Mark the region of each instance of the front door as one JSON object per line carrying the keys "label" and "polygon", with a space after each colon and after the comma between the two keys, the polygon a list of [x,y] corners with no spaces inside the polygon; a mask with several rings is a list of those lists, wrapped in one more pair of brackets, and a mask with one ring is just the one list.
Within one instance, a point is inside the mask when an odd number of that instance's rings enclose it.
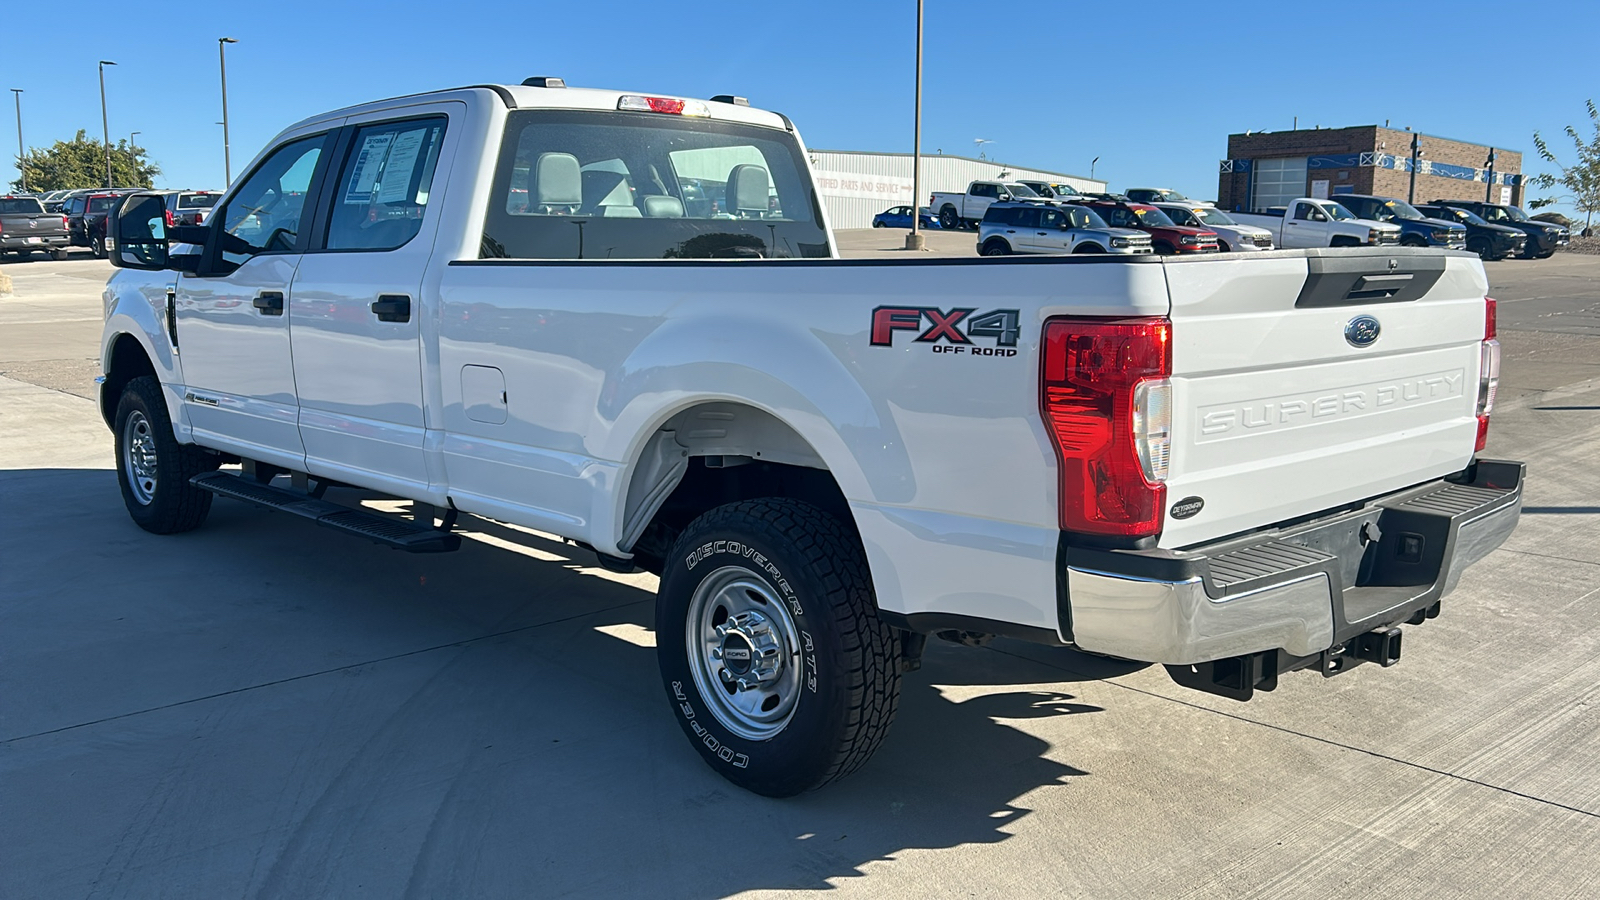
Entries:
{"label": "front door", "polygon": [[311,209],[308,197],[326,163],[329,132],[290,139],[267,156],[231,195],[217,219],[197,273],[180,275],[174,288],[186,410],[197,442],[252,459],[298,469],[303,465],[287,310],[304,243],[300,217]]}
{"label": "front door", "polygon": [[[1286,216],[1284,242],[1290,246],[1301,248],[1328,246],[1330,242],[1328,234],[1329,227],[1326,215],[1314,204],[1307,202],[1298,202]],[[1294,243],[1289,243],[1292,236]]]}
{"label": "front door", "polygon": [[1047,253],[1070,253],[1075,232],[1067,230],[1067,217],[1061,209],[1047,208],[1040,210],[1039,227],[1034,230],[1033,238],[1038,252]]}
{"label": "front door", "polygon": [[328,198],[297,273],[290,314],[294,377],[299,399],[299,422],[307,472],[420,500],[432,482],[424,454],[425,419],[422,380],[421,328],[424,321],[423,277],[431,255],[454,142],[446,142],[449,112],[465,109],[459,102],[415,107],[406,118],[383,121],[350,120],[330,171]]}

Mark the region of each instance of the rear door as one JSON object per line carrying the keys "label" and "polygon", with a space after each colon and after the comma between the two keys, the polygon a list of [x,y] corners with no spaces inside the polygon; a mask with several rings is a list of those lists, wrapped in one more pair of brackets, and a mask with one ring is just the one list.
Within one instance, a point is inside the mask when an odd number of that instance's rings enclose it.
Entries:
{"label": "rear door", "polygon": [[1168,504],[1199,497],[1200,513],[1180,521],[1168,516],[1160,546],[1180,547],[1329,509],[1460,471],[1474,455],[1480,341],[1484,336],[1486,279],[1479,261],[1398,248],[1388,253],[1353,249],[1309,251],[1305,257],[1233,259],[1223,256],[1166,264],[1173,326],[1173,422]]}
{"label": "rear door", "polygon": [[1070,253],[1075,232],[1067,230],[1067,218],[1062,210],[1051,208],[1040,209],[1039,220],[1039,227],[1033,231],[1032,237],[1038,252],[1049,253]]}
{"label": "rear door", "polygon": [[296,273],[290,315],[294,375],[299,401],[299,428],[308,472],[409,496],[422,496],[431,482],[423,447],[424,429],[420,329],[423,318],[422,282],[439,224],[439,198],[446,184],[454,144],[448,116],[465,111],[462,103],[451,100],[349,119],[330,169],[328,199],[317,218],[309,248]]}

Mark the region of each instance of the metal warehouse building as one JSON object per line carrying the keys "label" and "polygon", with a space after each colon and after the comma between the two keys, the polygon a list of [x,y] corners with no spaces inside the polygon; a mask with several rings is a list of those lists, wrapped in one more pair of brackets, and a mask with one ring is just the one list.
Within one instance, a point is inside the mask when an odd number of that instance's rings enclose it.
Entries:
{"label": "metal warehouse building", "polygon": [[[824,150],[811,149],[809,153],[816,185],[834,228],[870,228],[873,215],[893,206],[912,204],[912,154]],[[922,156],[920,205],[926,206],[932,191],[964,191],[972,180],[1039,180],[1070,184],[1080,190],[1103,193],[1107,182],[1069,174],[1007,165],[991,160],[939,154]]]}
{"label": "metal warehouse building", "polygon": [[1490,201],[1522,205],[1524,188],[1520,152],[1373,125],[1342,128],[1232,134],[1228,140],[1228,158],[1220,162],[1218,202],[1223,209],[1260,210],[1303,196],[1323,198],[1349,193],[1408,198],[1412,174],[1412,140],[1416,137],[1421,152],[1416,164],[1415,203],[1438,199]]}

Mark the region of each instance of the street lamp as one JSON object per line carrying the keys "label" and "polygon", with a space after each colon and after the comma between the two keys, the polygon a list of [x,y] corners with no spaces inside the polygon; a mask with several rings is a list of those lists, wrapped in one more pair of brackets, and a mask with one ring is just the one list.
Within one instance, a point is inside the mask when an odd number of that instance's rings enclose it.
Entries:
{"label": "street lamp", "polygon": [[1419,161],[1424,154],[1421,148],[1420,133],[1414,132],[1411,141],[1411,161],[1407,203],[1414,203],[1416,178]]}
{"label": "street lamp", "polygon": [[10,89],[14,94],[16,106],[17,129],[18,135],[18,159],[17,163],[21,178],[22,191],[26,193],[28,189],[24,147],[20,107],[20,96],[24,89]]}
{"label": "street lamp", "polygon": [[1094,180],[1095,167],[1100,157],[1098,156],[1093,158],[1091,162],[1091,180]]}
{"label": "street lamp", "polygon": [[237,39],[229,37],[222,37],[218,39],[219,45],[219,63],[221,78],[221,86],[225,167],[225,174],[224,189],[231,181],[231,160],[229,139],[225,56],[225,45],[232,43],[238,43]]}
{"label": "street lamp", "polygon": [[1495,149],[1491,147],[1486,160],[1487,172],[1487,182],[1486,187],[1485,202],[1493,202],[1492,194],[1494,185],[1495,171],[1495,164],[1497,157],[1497,153]]}
{"label": "street lamp", "polygon": [[112,176],[111,150],[109,143],[109,133],[105,94],[104,67],[108,65],[115,66],[115,62],[101,60],[99,64],[100,91],[102,103],[103,139],[105,152],[106,174],[106,186],[108,190],[113,187]]}
{"label": "street lamp", "polygon": [[913,186],[911,230],[906,239],[905,250],[922,250],[925,246],[925,240],[920,231],[920,126],[922,79],[923,16],[923,0],[917,0],[916,59],[913,158]]}
{"label": "street lamp", "polygon": [[129,139],[129,143],[130,151],[134,144],[134,139],[137,135],[142,133],[142,131],[134,131],[130,133]]}

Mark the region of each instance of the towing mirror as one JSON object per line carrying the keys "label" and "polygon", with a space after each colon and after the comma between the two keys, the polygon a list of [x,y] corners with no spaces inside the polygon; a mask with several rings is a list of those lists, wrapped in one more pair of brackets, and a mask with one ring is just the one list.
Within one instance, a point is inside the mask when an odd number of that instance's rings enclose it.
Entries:
{"label": "towing mirror", "polygon": [[161,270],[167,268],[168,242],[165,225],[166,206],[163,197],[157,194],[134,194],[127,197],[113,213],[115,244],[115,253],[111,255],[111,261],[118,267],[148,270]]}

